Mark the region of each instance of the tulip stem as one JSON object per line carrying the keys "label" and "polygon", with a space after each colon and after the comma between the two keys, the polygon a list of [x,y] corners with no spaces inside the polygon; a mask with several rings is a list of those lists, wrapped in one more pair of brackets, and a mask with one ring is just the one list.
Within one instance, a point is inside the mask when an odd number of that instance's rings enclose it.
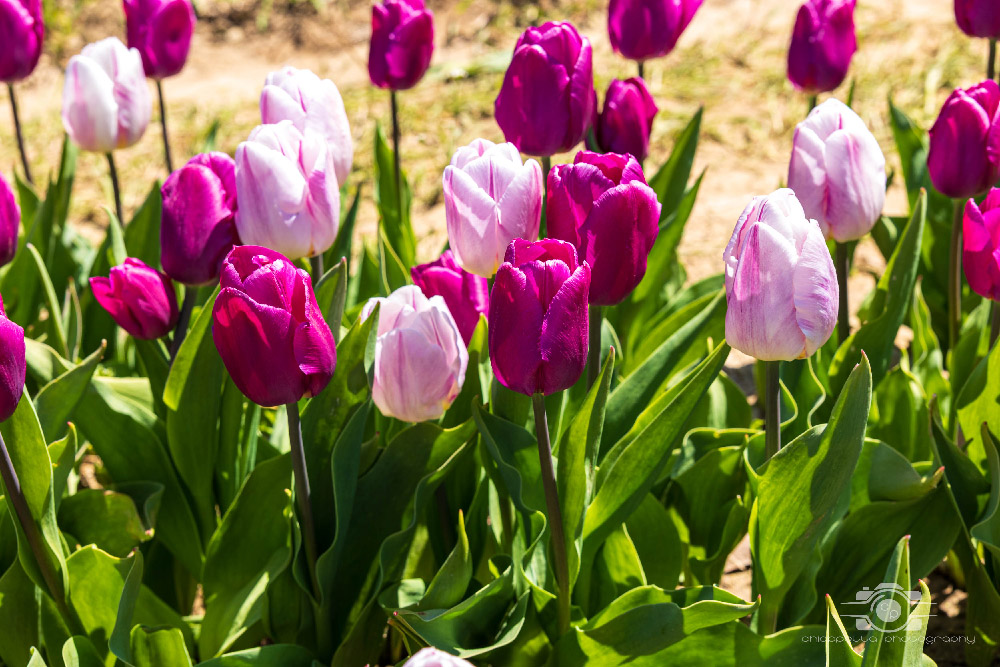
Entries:
{"label": "tulip stem", "polygon": [[780,415],[780,361],[764,361],[765,373],[765,455],[767,460],[773,457],[781,448]]}
{"label": "tulip stem", "polygon": [[26,179],[29,184],[34,184],[30,169],[29,162],[26,154],[23,136],[19,116],[14,87],[12,83],[8,83],[8,89],[17,142]]}
{"label": "tulip stem", "polygon": [[165,104],[161,79],[156,79],[156,86],[158,95],[160,115],[160,121],[161,125],[165,159],[168,175],[173,172],[172,161],[167,125]]}
{"label": "tulip stem", "polygon": [[996,46],[997,44],[997,39],[989,39],[989,48],[987,66],[987,78],[992,80],[995,76]]}
{"label": "tulip stem", "polygon": [[397,92],[391,89],[390,94],[392,127],[394,162],[394,169],[397,210],[400,223],[403,218],[403,209],[402,182],[401,168],[400,147],[401,135],[398,114]]}
{"label": "tulip stem", "polygon": [[601,306],[592,304],[590,308],[588,366],[588,389],[594,384],[600,372],[602,311]]}
{"label": "tulip stem", "polygon": [[300,526],[308,564],[308,568],[314,596],[317,602],[321,600],[321,591],[316,572],[317,550],[314,523],[311,506],[311,493],[302,438],[302,434],[297,403],[288,403],[286,409],[295,487],[295,494],[299,511]]}
{"label": "tulip stem", "polygon": [[645,79],[644,72],[644,61],[638,61],[637,65],[638,77],[644,80]]}
{"label": "tulip stem", "polygon": [[546,499],[547,517],[551,530],[550,534],[554,559],[554,568],[558,589],[557,599],[558,613],[558,633],[560,637],[569,630],[570,620],[570,605],[569,572],[563,523],[552,459],[552,454],[543,393],[536,393],[532,396],[542,481]]}
{"label": "tulip stem", "polygon": [[170,349],[170,361],[171,365],[176,357],[185,338],[193,309],[197,299],[198,288],[193,286],[184,286],[184,296],[177,324],[174,331],[172,343]]}
{"label": "tulip stem", "polygon": [[539,233],[541,238],[546,238],[547,232],[547,205],[548,183],[548,178],[551,168],[551,156],[540,156],[543,176],[543,198]]}
{"label": "tulip stem", "polygon": [[314,288],[324,275],[324,262],[323,255],[320,254],[310,258],[310,263],[313,275]]}
{"label": "tulip stem", "polygon": [[124,228],[125,223],[123,218],[123,214],[120,190],[117,171],[112,153],[108,152],[106,155],[109,169],[109,173],[112,184],[115,203],[115,210],[119,225]]}
{"label": "tulip stem", "polygon": [[818,96],[814,94],[809,96],[808,105],[809,103],[808,111],[809,113],[816,108],[818,101]]}
{"label": "tulip stem", "polygon": [[991,320],[990,349],[992,349],[1000,336],[1000,302],[994,301],[991,307],[992,311]]}
{"label": "tulip stem", "polygon": [[949,350],[954,350],[956,345],[961,323],[961,302],[962,246],[963,201],[956,199],[954,203],[954,209],[949,260],[948,313]]}
{"label": "tulip stem", "polygon": [[847,244],[836,242],[835,247],[835,260],[839,291],[838,330],[838,340],[841,345],[846,341],[850,334],[850,321],[848,293],[849,257]]}

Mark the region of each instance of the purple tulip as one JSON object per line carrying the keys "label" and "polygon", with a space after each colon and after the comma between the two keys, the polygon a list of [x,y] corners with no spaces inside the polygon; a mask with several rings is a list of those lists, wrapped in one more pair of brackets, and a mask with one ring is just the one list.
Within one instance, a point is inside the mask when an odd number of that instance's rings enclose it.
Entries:
{"label": "purple tulip", "polygon": [[0,174],[0,267],[12,261],[16,253],[18,244],[18,236],[20,228],[20,209],[15,199],[14,193],[6,180]]}
{"label": "purple tulip", "polygon": [[128,46],[139,51],[146,76],[155,79],[161,79],[178,74],[183,68],[187,59],[196,18],[189,0],[123,0]]}
{"label": "purple tulip", "polygon": [[703,0],[611,0],[608,15],[608,30],[613,50],[632,60],[641,61],[669,54],[701,5]]}
{"label": "purple tulip", "polygon": [[150,340],[164,336],[172,330],[177,323],[179,315],[175,293],[170,277],[135,258],[127,258],[123,264],[111,268],[109,277],[91,277],[90,286],[96,300],[124,330],[137,339]]}
{"label": "purple tulip", "polygon": [[0,297],[0,421],[5,421],[14,413],[23,393],[26,374],[26,351],[24,339],[24,330],[18,325],[7,318],[4,309],[2,297]]}
{"label": "purple tulip", "polygon": [[430,63],[434,47],[433,13],[424,6],[423,0],[384,0],[379,4],[374,5],[372,11],[372,32],[370,44],[368,67],[370,79],[375,86],[395,90],[411,89],[423,77]]}
{"label": "purple tulip", "polygon": [[633,155],[640,162],[644,161],[648,155],[649,138],[653,121],[659,111],[642,78],[634,77],[623,81],[616,79],[611,82],[606,93],[603,110],[595,123],[595,139],[602,152],[610,152]]}
{"label": "purple tulip", "polygon": [[654,191],[646,184],[641,167],[633,156],[610,153],[604,155],[582,150],[577,155],[574,163],[558,165],[550,171],[548,181],[547,212],[548,233],[550,237],[572,243],[579,257],[589,265],[592,272],[588,302],[595,305],[612,305],[622,302],[639,283],[645,274],[648,255],[657,237],[661,207]]}
{"label": "purple tulip", "polygon": [[252,401],[266,407],[294,403],[304,397],[315,396],[326,387],[335,369],[336,354],[333,336],[316,301],[309,274],[275,251],[258,246],[238,246],[232,249],[222,265],[219,294],[214,305],[212,334],[217,349],[234,383]]}
{"label": "purple tulip", "polygon": [[473,667],[472,664],[465,660],[451,655],[433,647],[427,647],[420,650],[404,663],[403,667]]}
{"label": "purple tulip", "polygon": [[875,138],[860,117],[842,102],[831,98],[813,109],[807,118],[796,127],[787,185],[795,192],[808,218],[817,220],[826,238],[842,243],[859,239],[870,231],[881,215],[886,190],[885,158]]}
{"label": "purple tulip", "polygon": [[530,27],[519,37],[499,94],[495,102],[495,117],[508,142],[512,143],[522,152],[533,155],[546,156],[570,150],[582,140],[592,119],[596,101],[593,83],[591,44],[587,38],[581,37],[573,26],[566,22],[549,22],[539,27]]}
{"label": "purple tulip", "polygon": [[440,418],[459,394],[464,383],[468,362],[468,353],[458,328],[442,297],[436,295],[429,298],[414,284],[397,289],[387,297],[370,299],[362,310],[362,319],[367,319],[380,304],[375,354],[372,400],[384,415],[413,423]]}
{"label": "purple tulip", "polygon": [[994,0],[955,0],[954,8],[957,24],[963,32],[972,37],[1000,39],[1000,5]]}
{"label": "purple tulip", "polygon": [[839,86],[845,78],[857,47],[853,15],[856,0],[808,0],[800,7],[796,20],[788,53],[788,78],[796,88],[810,94],[831,91]]}
{"label": "purple tulip", "polygon": [[807,219],[792,190],[785,188],[766,196],[756,197],[745,209],[724,252],[726,289],[728,308],[726,318],[726,338],[731,347],[764,361],[789,360],[809,357],[828,340],[837,322],[839,291],[836,273],[822,233],[817,223]]}
{"label": "purple tulip", "polygon": [[928,171],[934,187],[947,196],[958,199],[964,199],[981,194],[997,182],[1000,172],[1000,88],[992,79],[967,89],[956,89],[946,101],[929,133]]}
{"label": "purple tulip", "polygon": [[240,243],[235,222],[236,207],[235,162],[225,153],[213,152],[196,155],[185,166],[171,174],[161,188],[163,203],[160,233],[161,263],[165,272],[174,280],[189,285],[201,285],[217,281],[223,261],[233,246]]}
{"label": "purple tulip", "polygon": [[23,79],[30,75],[38,64],[43,45],[44,27],[41,0],[0,0],[0,46],[0,82],[12,83]]}
{"label": "purple tulip", "polygon": [[450,248],[433,262],[411,268],[411,275],[413,282],[427,297],[442,296],[460,331],[463,340],[467,346],[481,317],[488,313],[489,296],[487,279],[473,274],[462,269],[455,260]]}
{"label": "purple tulip", "polygon": [[588,313],[587,296],[590,288],[591,268],[586,262],[579,264],[574,245],[555,239],[545,239],[533,242],[515,238],[510,245],[494,282],[490,298],[489,352],[494,375],[507,388],[530,396],[537,393],[548,395],[572,386],[579,378],[587,362],[588,340]]}
{"label": "purple tulip", "polygon": [[993,188],[981,205],[977,206],[975,199],[970,199],[965,206],[963,225],[963,265],[966,277],[972,290],[985,298],[1000,302],[1000,189]]}

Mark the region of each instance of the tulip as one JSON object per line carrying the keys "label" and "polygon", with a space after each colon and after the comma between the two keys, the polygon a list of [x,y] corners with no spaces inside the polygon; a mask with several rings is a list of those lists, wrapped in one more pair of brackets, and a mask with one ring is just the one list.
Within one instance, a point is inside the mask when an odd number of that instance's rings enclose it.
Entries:
{"label": "tulip", "polygon": [[930,131],[928,169],[933,186],[946,196],[963,200],[982,193],[997,182],[1000,172],[1000,89],[994,81],[988,80],[967,89],[956,89],[947,99]]}
{"label": "tulip", "polygon": [[842,243],[859,239],[870,231],[879,218],[884,204],[886,183],[884,156],[875,138],[858,115],[846,105],[835,99],[830,99],[817,107],[796,128],[787,184],[795,193],[807,217],[817,221],[826,238]]}
{"label": "tulip", "polygon": [[569,22],[549,22],[539,27],[530,27],[519,37],[495,105],[495,117],[506,139],[521,151],[532,155],[545,156],[570,150],[583,139],[591,122],[596,101],[593,84],[591,43],[581,36]]}
{"label": "tulip", "polygon": [[855,0],[808,0],[799,8],[788,53],[788,78],[796,88],[811,95],[836,89],[844,80],[857,47],[854,23]]}
{"label": "tulip", "polygon": [[409,422],[420,422],[441,417],[458,395],[464,383],[468,362],[468,353],[457,325],[441,295],[428,298],[416,285],[407,285],[398,289],[387,297],[369,299],[362,311],[362,321],[370,317],[375,307],[379,306],[378,332],[376,341],[372,400],[384,415]]}
{"label": "tulip", "polygon": [[304,135],[288,120],[279,123],[258,126],[237,149],[235,173],[238,205],[236,224],[240,238],[245,244],[266,246],[293,259],[321,254],[333,244],[339,227],[339,188],[335,173],[332,155],[320,137],[307,130]]}
{"label": "tulip", "polygon": [[702,4],[702,0],[611,0],[608,15],[608,28],[612,49],[624,57],[641,62],[648,59],[667,55],[672,51],[680,37]]}
{"label": "tulip", "polygon": [[222,266],[219,294],[214,305],[212,335],[220,355],[235,384],[253,402],[266,407],[295,403],[304,397],[315,396],[326,387],[334,371],[336,358],[333,336],[317,303],[309,274],[274,250],[255,246],[236,246],[230,251]]}
{"label": "tulip", "polygon": [[10,84],[22,80],[31,74],[37,65],[42,51],[44,31],[42,4],[41,0],[0,0],[0,42],[3,46],[0,50],[0,81]]}
{"label": "tulip", "polygon": [[302,134],[311,131],[325,139],[328,150],[332,156],[338,185],[346,183],[350,173],[353,159],[353,147],[350,128],[343,100],[336,85],[329,79],[321,79],[309,70],[287,67],[268,74],[260,100],[261,121],[266,124],[273,124],[285,120],[290,120]]}
{"label": "tulip", "polygon": [[974,199],[970,199],[965,206],[963,222],[963,262],[965,275],[972,290],[985,298],[1000,302],[1000,189],[993,188],[981,205],[977,205]]}
{"label": "tulip", "polygon": [[449,242],[459,264],[468,271],[483,277],[491,277],[496,271],[510,241],[516,238],[536,239],[539,231],[543,185],[541,167],[535,160],[530,159],[523,163],[516,147],[509,143],[498,145],[483,139],[479,139],[457,150],[443,174],[443,186]]}
{"label": "tulip", "polygon": [[434,46],[433,13],[424,6],[423,0],[384,0],[379,4],[374,5],[372,12],[372,30],[368,66],[371,81],[375,86],[396,91],[412,88],[423,77],[430,63]]}
{"label": "tulip", "polygon": [[963,32],[972,37],[996,39],[1000,38],[1000,7],[995,0],[955,0],[954,5],[955,14],[958,25]]}
{"label": "tulip", "polygon": [[7,181],[0,174],[0,267],[12,261],[16,253],[18,244],[18,236],[20,228],[20,209],[15,199],[14,194]]}
{"label": "tulip", "polygon": [[192,286],[207,284],[218,280],[223,261],[233,246],[240,243],[235,222],[236,207],[235,162],[225,153],[213,152],[197,155],[168,178],[161,189],[163,203],[160,231],[161,263],[165,272],[174,280]]}
{"label": "tulip", "polygon": [[642,78],[634,77],[625,81],[613,80],[607,90],[603,110],[595,123],[595,137],[597,145],[602,152],[612,152],[632,155],[641,163],[647,158],[651,127],[658,109]]}
{"label": "tulip", "polygon": [[509,389],[531,396],[537,393],[548,395],[573,386],[586,366],[588,343],[588,315],[587,300],[591,279],[591,269],[587,263],[579,263],[576,250],[572,244],[556,239],[545,239],[533,242],[516,238],[509,245],[502,265],[497,273],[490,296],[490,312],[489,351],[494,374],[499,382]]}
{"label": "tulip", "polygon": [[137,339],[150,340],[165,336],[177,323],[179,315],[178,306],[172,282],[168,276],[135,258],[127,258],[123,264],[111,268],[109,277],[91,277],[90,286],[96,300],[112,317],[120,327]]}
{"label": "tulip", "polygon": [[467,346],[477,326],[481,315],[487,315],[489,296],[487,279],[465,271],[456,261],[451,250],[446,250],[439,258],[433,262],[411,268],[411,276],[414,284],[428,297],[441,296],[445,302],[460,331],[463,340]]}
{"label": "tulip", "polygon": [[433,647],[427,647],[422,649],[408,659],[403,665],[403,667],[473,667],[472,664],[465,660],[451,655]]}
{"label": "tulip", "polygon": [[11,417],[15,411],[23,392],[26,374],[26,351],[24,339],[24,329],[6,317],[2,298],[0,298],[0,421],[4,421]]}
{"label": "tulip", "polygon": [[146,76],[158,80],[178,74],[185,65],[196,20],[190,0],[123,0],[128,46],[139,51]]}

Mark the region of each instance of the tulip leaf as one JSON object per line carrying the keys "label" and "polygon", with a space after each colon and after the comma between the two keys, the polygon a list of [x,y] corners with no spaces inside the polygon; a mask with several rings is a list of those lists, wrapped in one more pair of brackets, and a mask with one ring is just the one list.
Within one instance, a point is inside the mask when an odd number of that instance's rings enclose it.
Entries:
{"label": "tulip leaf", "polygon": [[63,645],[61,653],[63,662],[66,667],[104,667],[104,663],[90,639],[81,635],[76,635],[67,640]]}
{"label": "tulip leaf", "polygon": [[405,175],[400,175],[401,193],[397,194],[393,149],[389,146],[381,126],[376,123],[375,138],[375,199],[379,214],[380,224],[380,234],[384,232],[385,240],[402,267],[414,266],[416,262],[416,243],[410,216],[412,194]]}
{"label": "tulip leaf", "polygon": [[981,441],[987,456],[991,483],[991,490],[988,503],[984,511],[982,519],[970,529],[971,536],[981,542],[996,558],[1000,558],[1000,456],[998,456],[997,442],[992,436],[985,422],[981,427]]}
{"label": "tulip leaf", "polygon": [[656,193],[661,206],[661,221],[667,219],[677,210],[685,192],[694,160],[699,138],[701,122],[704,109],[700,107],[679,135],[676,141],[670,157],[666,162],[649,181],[649,185]]}
{"label": "tulip leaf", "polygon": [[824,644],[826,648],[826,666],[831,667],[862,667],[862,656],[853,651],[853,644],[831,598],[827,595],[826,599],[827,613],[827,625],[826,636]]}
{"label": "tulip leaf", "polygon": [[141,550],[137,550],[132,557],[132,564],[126,577],[121,596],[118,604],[116,620],[111,634],[108,639],[109,649],[118,659],[127,665],[131,665],[132,655],[130,637],[130,632],[133,617],[140,592],[144,566],[143,556]]}
{"label": "tulip leaf", "polygon": [[30,650],[31,651],[30,658],[27,664],[27,667],[47,667],[47,664],[38,649],[33,646]]}
{"label": "tulip leaf", "polygon": [[274,644],[230,653],[198,663],[198,667],[313,667],[314,663],[312,653],[303,647],[296,645]]}
{"label": "tulip leaf", "polygon": [[145,527],[135,503],[129,495],[101,489],[82,489],[62,501],[58,514],[59,526],[78,540],[81,545],[93,544],[112,555],[125,558],[136,546],[152,538],[152,532]]}
{"label": "tulip leaf", "polygon": [[73,367],[42,387],[35,399],[35,406],[46,440],[54,440],[66,431],[66,423],[87,390],[93,375],[106,349],[103,345],[78,365]]}
{"label": "tulip leaf", "polygon": [[39,600],[36,596],[37,586],[26,573],[19,562],[15,561],[0,578],[0,659],[7,665],[20,665],[28,663],[32,646],[40,645],[39,612]]}
{"label": "tulip leaf", "polygon": [[316,299],[325,320],[333,333],[335,343],[339,343],[343,316],[346,304],[348,275],[347,270],[347,260],[342,258],[317,283],[315,289]]}
{"label": "tulip leaf", "polygon": [[53,480],[52,493],[57,513],[64,495],[67,489],[69,476],[74,470],[76,455],[80,449],[75,424],[69,423],[65,437],[49,444],[48,449],[50,459],[53,463]]}
{"label": "tulip leaf", "polygon": [[[0,285],[7,317],[25,327],[34,321],[38,305],[37,301],[42,282],[34,278],[38,272],[33,255],[26,249],[30,243],[46,250],[51,230],[53,211],[55,203],[54,184],[50,183],[44,200],[38,200],[36,196],[28,197],[22,196],[22,202],[29,201],[29,210],[34,209],[33,216],[29,219],[26,212],[22,211],[22,225],[25,231],[18,242],[19,250],[11,264],[6,267]],[[27,190],[22,190],[21,194],[26,196]]]}
{"label": "tulip leaf", "polygon": [[[350,274],[350,266],[353,256],[353,237],[361,199],[362,183],[356,187],[351,205],[344,214],[334,243],[325,255],[327,265],[333,265],[344,259],[347,263],[347,274]],[[347,190],[346,185],[341,191],[341,202],[346,198]]]}
{"label": "tulip leaf", "polygon": [[[872,667],[879,664],[890,665],[904,665],[903,642],[894,641],[893,633],[906,629],[910,622],[911,602],[909,595],[911,589],[909,536],[905,536],[899,540],[889,561],[889,565],[882,580],[883,584],[876,588],[869,599],[852,601],[864,603],[853,607],[853,611],[867,617],[872,626],[866,640],[862,665],[866,667]],[[898,604],[901,612],[897,618],[886,617],[877,613],[869,613],[875,608],[871,605],[876,599]],[[919,667],[919,662],[909,664]],[[923,623],[927,620],[925,615]]]}
{"label": "tulip leaf", "polygon": [[69,356],[64,327],[61,315],[61,307],[46,266],[37,248],[29,242],[26,247],[34,262],[45,297],[48,313],[49,333],[57,350],[65,356]]}
{"label": "tulip leaf", "polygon": [[185,646],[184,636],[179,628],[148,628],[144,626],[137,626],[132,629],[130,640],[135,667],[156,667],[167,665],[174,667],[192,667],[192,662]]}
{"label": "tulip leaf", "polygon": [[123,239],[129,257],[137,258],[153,268],[158,267],[160,263],[160,228],[162,212],[162,198],[160,182],[155,181],[143,203],[135,213],[130,223],[125,226]]}
{"label": "tulip leaf", "polygon": [[982,424],[986,424],[989,431],[1000,437],[1000,345],[994,345],[991,352],[978,363],[959,393],[956,404],[959,424],[966,439],[966,448],[970,457],[984,468],[987,458],[987,449],[984,440],[980,438]]}

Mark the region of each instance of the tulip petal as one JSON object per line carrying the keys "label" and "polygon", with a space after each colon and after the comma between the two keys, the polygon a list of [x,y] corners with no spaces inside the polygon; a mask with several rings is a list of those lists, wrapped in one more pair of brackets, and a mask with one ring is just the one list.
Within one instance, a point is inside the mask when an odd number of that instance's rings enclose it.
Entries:
{"label": "tulip petal", "polygon": [[0,314],[0,378],[0,421],[5,421],[14,413],[23,393],[26,375],[26,366],[24,332],[20,326]]}
{"label": "tulip petal", "polygon": [[375,358],[376,373],[373,391],[373,400],[383,414],[409,422],[418,422],[439,418],[458,394],[455,374],[442,373],[440,369],[448,367],[448,361],[443,350],[427,339],[423,332],[413,329],[395,329],[379,337]]}
{"label": "tulip petal", "polygon": [[814,227],[799,250],[799,257],[792,276],[796,322],[805,338],[805,347],[802,357],[810,356],[829,339],[837,322],[839,307],[839,289],[836,273],[828,250],[821,233]]}
{"label": "tulip petal", "polygon": [[542,359],[540,345],[540,339],[545,313],[535,293],[535,286],[529,283],[524,272],[505,262],[498,270],[491,293],[489,317],[491,328],[489,339],[490,359],[494,374],[503,385],[515,391],[529,395],[539,390],[538,379]]}
{"label": "tulip petal", "polygon": [[466,173],[449,165],[445,169],[443,184],[446,203],[446,215],[449,238],[456,256],[464,268],[478,275],[486,277],[493,275],[499,263],[497,233],[497,205],[485,191]]}
{"label": "tulip petal", "polygon": [[588,341],[588,295],[591,284],[590,266],[582,264],[565,280],[549,303],[542,327],[539,348],[543,362],[539,374],[539,391],[547,395],[568,388],[577,382],[587,363]]}
{"label": "tulip petal", "polygon": [[66,71],[63,98],[62,117],[64,128],[75,143],[85,150],[104,153],[112,151],[116,147],[118,126],[118,105],[115,99],[113,82],[107,73],[96,61],[81,55],[71,58]]}
{"label": "tulip petal", "polygon": [[831,135],[826,144],[826,171],[828,179],[827,228],[823,228],[824,234],[830,236],[840,243],[858,239],[868,233],[880,216],[885,200],[885,159],[873,136],[867,132],[860,134],[838,131]]}

